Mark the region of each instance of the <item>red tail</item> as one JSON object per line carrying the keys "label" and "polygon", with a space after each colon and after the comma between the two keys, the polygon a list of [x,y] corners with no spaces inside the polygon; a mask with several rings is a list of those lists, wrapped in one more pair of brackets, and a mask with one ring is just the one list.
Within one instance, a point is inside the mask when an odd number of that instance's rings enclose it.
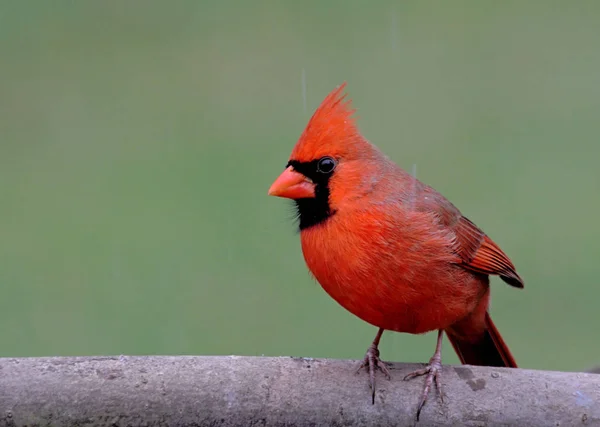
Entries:
{"label": "red tail", "polygon": [[465,364],[496,367],[506,367],[517,368],[517,365],[509,349],[494,324],[488,312],[485,312],[485,331],[482,337],[474,342],[453,334],[451,330],[446,331],[449,339],[462,363]]}

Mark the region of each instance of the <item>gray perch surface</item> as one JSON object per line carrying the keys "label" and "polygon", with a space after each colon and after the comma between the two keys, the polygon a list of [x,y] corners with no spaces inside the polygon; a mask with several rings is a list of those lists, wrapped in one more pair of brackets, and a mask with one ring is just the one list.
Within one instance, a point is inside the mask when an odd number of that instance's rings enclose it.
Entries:
{"label": "gray perch surface", "polygon": [[[367,373],[354,374],[357,361],[281,357],[275,358],[226,356],[218,357],[120,357],[0,358],[0,426],[310,426],[414,426],[414,417],[424,378],[402,381],[404,375],[420,366],[405,364],[390,364],[392,378],[389,382],[379,372],[376,402],[372,405]],[[453,425],[482,426],[600,426],[600,375],[588,373],[571,373],[445,365],[442,379],[446,399],[442,404],[434,389],[423,410],[418,425],[429,426]]]}

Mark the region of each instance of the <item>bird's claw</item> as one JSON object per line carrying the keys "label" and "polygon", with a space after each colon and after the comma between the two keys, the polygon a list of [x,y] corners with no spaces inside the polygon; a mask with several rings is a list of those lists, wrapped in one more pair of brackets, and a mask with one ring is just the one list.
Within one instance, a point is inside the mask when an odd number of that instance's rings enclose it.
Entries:
{"label": "bird's claw", "polygon": [[421,411],[427,400],[429,391],[434,381],[439,394],[441,402],[444,402],[442,389],[441,376],[442,369],[441,358],[435,356],[430,359],[429,364],[423,369],[417,370],[408,374],[404,378],[405,382],[419,376],[427,375],[423,391],[416,415],[416,419],[418,422]]}
{"label": "bird's claw", "polygon": [[381,360],[379,356],[380,352],[375,344],[372,344],[368,349],[365,356],[363,360],[356,371],[357,375],[362,368],[368,368],[370,380],[370,387],[372,391],[372,402],[374,405],[375,399],[375,394],[376,388],[375,375],[377,368],[383,373],[388,380],[391,380],[391,375],[387,366],[386,367],[386,363]]}

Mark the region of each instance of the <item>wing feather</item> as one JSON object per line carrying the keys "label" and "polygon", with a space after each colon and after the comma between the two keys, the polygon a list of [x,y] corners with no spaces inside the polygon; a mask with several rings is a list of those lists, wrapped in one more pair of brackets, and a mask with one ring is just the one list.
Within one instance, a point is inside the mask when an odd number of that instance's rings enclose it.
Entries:
{"label": "wing feather", "polygon": [[457,243],[457,252],[461,259],[464,267],[470,270],[481,273],[491,275],[498,275],[507,283],[512,286],[519,288],[524,288],[524,282],[518,274],[512,262],[496,243],[491,240],[486,234],[473,223],[465,217],[461,216],[454,227]]}
{"label": "wing feather", "polygon": [[455,250],[461,261],[461,266],[472,271],[489,275],[498,275],[504,281],[510,285],[521,289],[525,285],[508,256],[483,231],[467,218],[462,215],[459,210],[440,194],[430,187],[422,185],[418,208],[424,211],[433,212],[439,221],[440,225],[453,231],[455,238]]}

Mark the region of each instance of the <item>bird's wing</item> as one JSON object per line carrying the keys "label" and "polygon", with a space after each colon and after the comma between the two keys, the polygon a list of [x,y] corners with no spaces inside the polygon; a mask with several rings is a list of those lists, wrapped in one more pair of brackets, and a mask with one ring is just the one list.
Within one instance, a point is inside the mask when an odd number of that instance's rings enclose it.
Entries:
{"label": "bird's wing", "polygon": [[517,273],[515,268],[508,256],[486,235],[478,227],[465,217],[461,216],[458,220],[453,230],[456,236],[456,241],[457,251],[462,261],[462,265],[469,270],[486,274],[491,274],[498,275],[507,283],[512,286],[519,288],[523,288],[523,281]]}
{"label": "bird's wing", "polygon": [[471,271],[491,275],[499,275],[505,282],[514,287],[523,288],[523,281],[517,273],[515,268],[508,256],[477,226],[461,214],[459,210],[440,194],[431,188],[425,187],[419,201],[420,209],[434,213],[442,226],[451,230],[455,237],[455,251],[461,260],[461,266]]}

